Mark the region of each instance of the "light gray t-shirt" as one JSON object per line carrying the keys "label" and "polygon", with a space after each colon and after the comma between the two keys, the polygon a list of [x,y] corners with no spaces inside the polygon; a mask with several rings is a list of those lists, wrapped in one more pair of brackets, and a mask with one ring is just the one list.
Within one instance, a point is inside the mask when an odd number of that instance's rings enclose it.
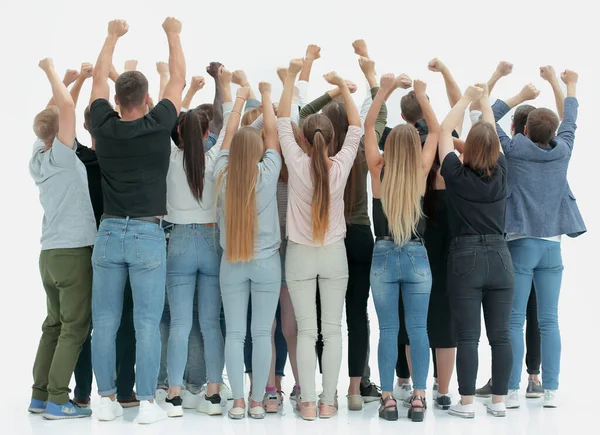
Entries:
{"label": "light gray t-shirt", "polygon": [[[276,195],[278,179],[282,165],[281,156],[275,151],[270,149],[265,152],[263,160],[258,163],[259,173],[256,190],[256,199],[258,223],[258,232],[255,240],[254,259],[265,259],[270,257],[279,250],[281,240],[280,231],[277,199]],[[217,206],[217,217],[220,230],[220,245],[225,251],[226,245],[226,238],[224,209],[225,181],[223,185]],[[221,150],[214,168],[214,179],[216,184],[219,175],[227,165],[229,156],[229,150]]]}
{"label": "light gray t-shirt", "polygon": [[31,175],[39,189],[40,195],[40,202],[44,211],[41,242],[42,250],[69,248],[76,248],[94,245],[96,234],[96,224],[88,189],[88,184],[85,166],[76,155],[76,144],[72,150],[55,138],[52,147],[46,151],[43,142],[39,140],[35,142],[32,156],[29,167]]}

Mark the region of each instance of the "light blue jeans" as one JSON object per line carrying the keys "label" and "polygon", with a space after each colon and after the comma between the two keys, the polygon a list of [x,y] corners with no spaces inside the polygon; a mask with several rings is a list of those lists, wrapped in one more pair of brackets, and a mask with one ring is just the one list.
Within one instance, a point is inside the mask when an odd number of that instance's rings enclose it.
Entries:
{"label": "light blue jeans", "polygon": [[191,224],[187,225],[174,225],[169,239],[167,266],[167,293],[170,312],[170,326],[167,355],[169,386],[182,386],[184,373],[188,359],[188,344],[194,317],[194,297],[197,293],[198,317],[205,347],[204,352],[208,382],[221,383],[224,364],[224,344],[220,321],[221,299],[219,284],[219,273],[222,250],[219,245],[219,231],[215,225]]}
{"label": "light blue jeans", "polygon": [[228,263],[224,254],[221,262],[220,279],[225,319],[227,325],[225,351],[225,356],[227,371],[234,399],[244,399],[243,381],[244,371],[244,343],[246,335],[249,298],[252,297],[252,309],[251,332],[253,349],[252,356],[253,379],[252,400],[263,402],[271,364],[272,355],[271,332],[279,299],[281,280],[281,267],[279,251],[268,258],[255,260],[244,263]]}
{"label": "light blue jeans", "polygon": [[410,343],[410,351],[414,389],[425,391],[430,359],[429,342],[427,332],[427,319],[432,277],[427,252],[423,244],[417,241],[410,241],[400,247],[392,241],[376,241],[374,250],[370,276],[370,280],[373,298],[379,322],[380,334],[378,349],[378,361],[382,390],[388,392],[393,391],[395,369],[398,357],[398,344],[399,322],[398,304],[400,292],[402,292],[406,327]]}
{"label": "light blue jeans", "polygon": [[94,329],[92,337],[92,362],[100,396],[107,396],[115,394],[116,337],[121,321],[125,282],[129,273],[132,290],[134,317],[134,324],[136,335],[136,397],[140,400],[153,400],[159,368],[161,347],[159,325],[162,316],[165,298],[166,266],[166,250],[165,233],[159,224],[127,219],[106,219],[101,222],[98,232],[92,257],[93,271],[92,313]]}
{"label": "light blue jeans", "polygon": [[513,366],[509,383],[509,389],[518,389],[521,379],[524,354],[524,340],[523,329],[525,321],[528,301],[533,279],[535,286],[537,300],[538,320],[541,337],[542,379],[544,389],[554,390],[558,389],[559,381],[561,350],[561,340],[558,322],[558,305],[563,269],[560,242],[556,242],[532,238],[524,238],[508,242],[508,246],[513,260],[515,287],[510,326],[511,340],[513,355]]}

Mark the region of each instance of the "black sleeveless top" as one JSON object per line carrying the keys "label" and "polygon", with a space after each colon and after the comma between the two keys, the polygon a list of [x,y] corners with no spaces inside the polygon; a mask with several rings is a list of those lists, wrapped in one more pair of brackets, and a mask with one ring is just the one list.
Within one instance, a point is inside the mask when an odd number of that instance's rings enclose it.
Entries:
{"label": "black sleeveless top", "polygon": [[[374,230],[376,238],[392,237],[391,233],[389,229],[388,220],[383,209],[381,199],[377,198],[373,198],[373,205],[372,209]],[[416,230],[410,239],[419,240],[424,236],[426,228],[426,219],[422,215],[417,224]],[[422,195],[420,201],[422,210],[424,197]],[[384,169],[382,167],[381,175],[381,179],[383,179]]]}

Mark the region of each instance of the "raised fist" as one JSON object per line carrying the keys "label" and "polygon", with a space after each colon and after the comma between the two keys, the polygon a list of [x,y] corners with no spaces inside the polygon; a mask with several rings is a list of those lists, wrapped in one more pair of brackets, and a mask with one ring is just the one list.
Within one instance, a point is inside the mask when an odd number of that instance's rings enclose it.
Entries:
{"label": "raised fist", "polygon": [[426,94],[426,90],[427,86],[426,83],[420,80],[416,79],[413,83],[413,87],[416,95],[421,96],[425,96]]}
{"label": "raised fist", "polygon": [[501,76],[503,77],[508,75],[511,74],[513,68],[513,64],[506,61],[501,61],[498,65],[496,69],[497,73]]}
{"label": "raised fist", "polygon": [[437,72],[442,72],[446,68],[444,63],[437,58],[435,58],[428,62],[428,68],[430,71]]}
{"label": "raised fist", "polygon": [[476,85],[473,85],[468,87],[464,94],[466,98],[473,102],[474,101],[479,101],[481,98],[484,92],[484,90],[480,87]]}
{"label": "raised fist", "polygon": [[77,80],[80,74],[78,71],[70,69],[66,71],[63,79],[63,83],[67,86],[68,86],[73,83]]}
{"label": "raised fist", "polygon": [[349,80],[345,80],[345,82],[350,92],[351,93],[355,93],[357,90],[358,89],[356,84],[353,82]]}
{"label": "raised fist", "polygon": [[242,98],[246,100],[249,98],[250,94],[251,91],[249,87],[241,87],[237,89],[236,97]]}
{"label": "raised fist", "polygon": [[540,67],[540,77],[547,81],[549,81],[557,77],[554,69],[552,66],[548,65]]}
{"label": "raised fist", "polygon": [[220,62],[211,62],[206,68],[206,72],[212,77],[215,79],[219,76],[219,70],[222,65]]}
{"label": "raised fist", "polygon": [[261,94],[262,95],[271,93],[271,84],[267,82],[260,82],[259,85],[259,91]]}
{"label": "raised fist", "polygon": [[332,85],[340,87],[344,85],[345,83],[343,79],[334,71],[333,71],[324,75],[325,80]]}
{"label": "raised fist", "polygon": [[285,83],[285,78],[287,74],[288,70],[288,68],[282,67],[278,67],[277,70],[277,74],[280,80],[284,85]]}
{"label": "raised fist", "polygon": [[180,21],[173,17],[167,17],[163,23],[162,27],[166,33],[173,33],[177,34],[181,33],[182,25]]}
{"label": "raised fist", "polygon": [[412,85],[412,79],[406,74],[403,73],[398,76],[397,76],[395,80],[395,84],[397,88],[408,89],[413,86]]}
{"label": "raised fist", "polygon": [[292,60],[291,60],[288,68],[288,72],[293,74],[297,74],[302,70],[304,61],[303,59],[294,59]]}
{"label": "raised fist", "polygon": [[578,79],[578,75],[579,74],[574,71],[566,69],[562,74],[561,72],[561,78],[562,80],[566,85],[573,84],[577,83]]}
{"label": "raised fist", "polygon": [[485,99],[489,98],[489,89],[487,83],[477,83],[475,86],[482,89],[482,95],[480,99]]}
{"label": "raised fist", "polygon": [[355,53],[360,56],[365,57],[369,57],[368,52],[367,46],[365,41],[361,39],[357,40],[355,40],[352,44]]}
{"label": "raised fist", "polygon": [[380,83],[380,88],[386,91],[388,91],[394,88],[395,86],[395,80],[396,80],[393,74],[385,74],[381,76]]}
{"label": "raised fist", "polygon": [[128,24],[125,20],[119,19],[115,20],[113,20],[109,22],[108,27],[108,34],[120,37],[124,35],[128,32],[129,26]]}
{"label": "raised fist", "polygon": [[244,71],[242,70],[235,70],[233,73],[232,78],[232,82],[240,86],[243,86],[248,83],[247,77]]}
{"label": "raised fist", "polygon": [[375,74],[375,62],[367,57],[361,56],[359,59],[359,65],[364,75],[372,74]]}
{"label": "raised fist", "polygon": [[203,76],[193,76],[192,78],[190,87],[196,91],[202,89],[205,85],[205,80]]}
{"label": "raised fist", "polygon": [[160,74],[169,74],[169,67],[168,63],[160,61],[156,63],[157,71]]}
{"label": "raised fist", "polygon": [[524,86],[520,92],[520,94],[524,101],[527,101],[532,100],[538,97],[540,93],[540,92],[533,84],[529,84]]}
{"label": "raised fist", "polygon": [[308,59],[315,60],[320,58],[320,52],[321,48],[316,45],[312,44],[307,47],[305,56],[307,60]]}
{"label": "raised fist", "polygon": [[222,85],[228,85],[231,83],[232,79],[232,73],[223,66],[222,65],[219,69],[219,79]]}
{"label": "raised fist", "polygon": [[[42,70],[46,72],[53,69],[54,68],[53,61],[51,58],[45,58],[39,62],[39,66]],[[68,69],[67,74],[72,71],[76,74],[78,74],[77,71],[73,70],[69,70]],[[65,75],[66,79],[67,75]]]}
{"label": "raised fist", "polygon": [[93,74],[93,65],[90,63],[82,63],[79,75],[85,79],[91,78]]}
{"label": "raised fist", "polygon": [[[125,62],[124,71],[127,72],[132,71],[136,71],[137,69],[138,61],[133,59],[132,60],[128,60]],[[168,65],[166,64],[165,63],[166,67],[167,73],[168,71]],[[157,69],[158,67],[158,62],[157,64]]]}

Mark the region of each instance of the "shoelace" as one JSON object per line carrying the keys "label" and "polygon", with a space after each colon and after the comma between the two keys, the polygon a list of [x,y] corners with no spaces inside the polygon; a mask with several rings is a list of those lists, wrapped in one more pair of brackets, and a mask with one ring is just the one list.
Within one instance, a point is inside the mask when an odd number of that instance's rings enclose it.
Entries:
{"label": "shoelace", "polygon": [[375,390],[379,393],[381,393],[381,387],[372,382],[371,382],[366,386],[366,390],[368,388],[375,388]]}

